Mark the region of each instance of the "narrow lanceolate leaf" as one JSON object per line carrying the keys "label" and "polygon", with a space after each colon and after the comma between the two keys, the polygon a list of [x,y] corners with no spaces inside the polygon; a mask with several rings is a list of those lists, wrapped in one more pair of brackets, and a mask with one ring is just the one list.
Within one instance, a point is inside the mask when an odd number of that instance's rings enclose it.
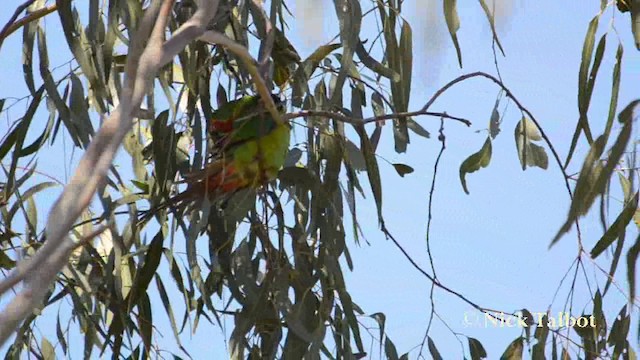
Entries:
{"label": "narrow lanceolate leaf", "polygon": [[602,165],[601,158],[606,140],[605,136],[601,135],[593,144],[586,158],[581,171],[575,188],[574,195],[567,220],[553,240],[550,246],[554,244],[560,237],[570,229],[571,225],[577,218],[586,214],[595,201],[596,197],[602,194],[606,189],[608,183],[615,169],[618,165],[626,149],[630,139],[633,121],[626,119],[624,125],[610,151],[604,166]]}
{"label": "narrow lanceolate leaf", "polygon": [[500,359],[503,360],[522,360],[522,357],[524,348],[523,337],[519,337],[512,342],[507,348],[503,354]]}
{"label": "narrow lanceolate leaf", "polygon": [[497,98],[491,113],[489,125],[489,132],[491,136],[492,139],[495,139],[500,132],[500,114],[498,108],[500,101],[501,96],[499,94]]}
{"label": "narrow lanceolate leaf", "polygon": [[[26,24],[23,29],[23,39],[22,54],[23,72],[26,85],[32,97],[36,91],[35,88],[33,74],[33,50],[36,31],[39,26],[39,21],[33,21]],[[31,6],[37,7],[39,3],[44,3],[41,1],[37,1]]]}
{"label": "narrow lanceolate leaf", "polygon": [[359,37],[362,19],[362,10],[359,0],[334,0],[336,14],[339,21],[340,37],[343,48],[343,52],[340,60],[341,64],[340,68],[333,90],[330,101],[331,105],[338,105],[338,102],[342,95],[342,88],[349,72],[353,65],[353,56],[359,43]]}
{"label": "narrow lanceolate leaf", "polygon": [[170,300],[160,276],[157,273],[154,278],[155,278],[160,297],[168,317],[170,321],[171,327],[173,331],[175,341],[179,345],[181,345],[179,334],[179,332]]}
{"label": "narrow lanceolate leaf", "polygon": [[[621,44],[619,44],[616,54],[616,63],[614,67],[612,79],[612,89],[608,116],[607,121],[605,128],[605,135],[608,137],[610,134],[617,109],[620,83],[621,68],[622,62],[623,48]],[[621,119],[620,122],[622,123],[627,122]],[[619,114],[622,115],[622,112]]]}
{"label": "narrow lanceolate leaf", "polygon": [[575,220],[589,209],[593,201],[589,201],[588,197],[594,187],[598,177],[603,168],[600,162],[600,158],[604,150],[604,146],[605,140],[604,136],[600,136],[592,145],[590,150],[586,157],[581,170],[580,175],[575,186],[574,195],[567,219],[552,241],[550,247],[554,244],[568,231]]}
{"label": "narrow lanceolate leaf", "polygon": [[580,136],[583,131],[589,144],[593,143],[593,137],[589,126],[587,114],[595,80],[600,63],[603,55],[606,42],[606,36],[603,36],[600,41],[595,61],[591,72],[592,80],[589,73],[595,42],[595,34],[598,27],[599,19],[600,15],[596,15],[590,22],[585,38],[582,51],[582,57],[579,71],[578,88],[578,101],[579,117],[566,160],[564,166],[566,168],[570,162]]}
{"label": "narrow lanceolate leaf", "polygon": [[155,236],[149,245],[147,253],[144,259],[142,266],[136,274],[128,300],[129,310],[135,305],[138,304],[138,300],[145,294],[152,279],[159,265],[162,253],[162,247],[164,239],[164,236],[161,229]]}
{"label": "narrow lanceolate leaf", "polygon": [[457,0],[444,0],[444,12],[445,18],[449,32],[453,42],[456,49],[457,57],[459,62],[459,66],[462,67],[462,60],[460,47],[456,33],[460,26],[460,23],[457,11]]}
{"label": "narrow lanceolate leaf", "polygon": [[389,337],[387,337],[389,336],[385,337],[385,354],[388,360],[399,360],[398,353],[395,344],[391,341]]}
{"label": "narrow lanceolate leaf", "polygon": [[71,7],[72,1],[56,0],[57,10],[67,43],[74,56],[75,61],[80,65],[83,73],[88,79],[91,88],[99,94],[104,95],[105,86],[98,76],[98,69],[91,55],[94,51],[90,48],[92,43],[88,38],[80,22],[78,12]]}
{"label": "narrow lanceolate leaf", "polygon": [[488,137],[485,142],[482,148],[477,152],[468,157],[461,165],[459,170],[460,178],[464,190],[468,195],[469,193],[466,182],[466,174],[474,172],[489,165],[491,159],[492,151],[491,139]]}
{"label": "narrow lanceolate leaf", "polygon": [[433,360],[441,360],[443,359],[438,350],[435,344],[431,338],[429,336],[428,339],[428,347]]}
{"label": "narrow lanceolate leaf", "polygon": [[373,58],[367,51],[361,41],[356,48],[356,53],[364,66],[368,68],[379,75],[389,79],[393,82],[397,82],[400,81],[400,74],[392,69],[383,65]]}
{"label": "narrow lanceolate leaf", "polygon": [[410,118],[408,119],[407,120],[407,127],[413,132],[418,135],[426,138],[430,138],[430,133],[416,121]]}
{"label": "narrow lanceolate leaf", "polygon": [[636,192],[635,196],[626,205],[614,222],[596,244],[591,251],[591,257],[595,259],[598,256],[612,244],[620,235],[631,221],[638,207],[638,193]]}
{"label": "narrow lanceolate leaf", "polygon": [[549,332],[548,321],[548,317],[545,315],[537,326],[535,331],[534,336],[537,341],[532,350],[532,360],[545,360],[545,351],[546,343]]}
{"label": "narrow lanceolate leaf", "polygon": [[504,57],[505,53],[498,38],[497,32],[495,26],[495,20],[494,15],[489,8],[486,3],[485,0],[480,0],[480,3],[487,18],[489,22],[492,32],[494,41],[495,41]]}
{"label": "narrow lanceolate leaf", "polygon": [[627,278],[629,286],[629,298],[633,303],[633,299],[635,299],[635,290],[636,284],[635,280],[636,276],[636,262],[640,253],[640,233],[636,239],[635,243],[629,250],[627,254]]}
{"label": "narrow lanceolate leaf", "polygon": [[469,337],[468,339],[468,343],[471,357],[472,360],[479,360],[487,358],[487,354],[482,344],[477,339]]}
{"label": "narrow lanceolate leaf", "polygon": [[363,125],[354,125],[355,130],[357,131],[361,141],[361,150],[364,157],[368,177],[376,204],[378,216],[379,224],[382,225],[384,224],[382,213],[382,188],[380,175],[377,160],[371,143]]}
{"label": "narrow lanceolate leaf", "polygon": [[308,88],[308,81],[322,60],[327,57],[330,53],[342,46],[341,44],[330,44],[321,46],[314,51],[310,56],[301,63],[296,70],[292,84],[293,88],[292,93],[292,105],[296,107],[302,107],[303,98]]}

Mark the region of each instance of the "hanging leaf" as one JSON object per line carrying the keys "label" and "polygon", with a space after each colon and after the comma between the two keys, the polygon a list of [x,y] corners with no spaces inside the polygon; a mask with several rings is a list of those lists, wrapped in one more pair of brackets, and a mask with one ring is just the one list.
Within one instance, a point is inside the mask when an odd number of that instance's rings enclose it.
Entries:
{"label": "hanging leaf", "polygon": [[414,120],[408,117],[407,122],[407,127],[411,130],[418,135],[426,138],[430,138],[430,133],[425,129],[417,122]]}
{"label": "hanging leaf", "polygon": [[431,338],[432,337],[428,337],[428,347],[433,360],[441,360],[443,359],[440,354],[435,344]]}
{"label": "hanging leaf", "polygon": [[459,172],[460,174],[460,178],[464,191],[469,194],[466,183],[466,174],[475,172],[481,168],[486,168],[489,164],[491,159],[492,151],[491,139],[488,137],[485,142],[481,150],[475,153],[470,156],[461,164]]}
{"label": "hanging leaf", "polygon": [[492,111],[489,123],[489,131],[492,139],[495,139],[496,137],[500,132],[500,114],[498,110],[498,108],[500,100],[500,95],[499,95],[495,102],[494,107]]}
{"label": "hanging leaf", "polygon": [[536,166],[546,170],[548,166],[548,157],[543,147],[542,147],[531,142],[542,140],[541,134],[533,122],[524,116],[515,128],[515,137],[518,156],[523,170],[526,170],[526,166]]}
{"label": "hanging leaf", "polygon": [[450,35],[455,46],[459,65],[462,69],[462,60],[461,51],[459,43],[457,36],[457,32],[460,27],[460,22],[457,11],[457,0],[444,0],[444,12],[445,18]]}
{"label": "hanging leaf", "polygon": [[479,360],[487,358],[487,354],[482,344],[477,339],[469,337],[468,339],[468,343],[472,360]]}
{"label": "hanging leaf", "polygon": [[638,195],[637,191],[632,200],[626,204],[624,208],[614,222],[596,244],[590,252],[591,257],[595,259],[615,241],[626,228],[631,221],[638,208]]}
{"label": "hanging leaf", "polygon": [[412,173],[414,170],[413,168],[405,164],[397,163],[393,163],[395,164],[392,164],[397,172],[401,177],[404,177],[404,175]]}
{"label": "hanging leaf", "polygon": [[524,337],[519,337],[510,344],[507,348],[503,354],[500,359],[503,360],[522,360],[522,358],[524,347]]}

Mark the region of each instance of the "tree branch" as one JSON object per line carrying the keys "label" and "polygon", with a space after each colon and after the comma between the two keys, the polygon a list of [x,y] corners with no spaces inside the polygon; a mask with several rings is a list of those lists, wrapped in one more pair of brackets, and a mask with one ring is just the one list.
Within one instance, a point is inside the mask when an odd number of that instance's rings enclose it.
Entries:
{"label": "tree branch", "polygon": [[403,112],[388,114],[362,119],[354,117],[351,117],[334,112],[329,111],[307,110],[286,114],[282,116],[284,120],[288,120],[299,117],[318,116],[330,118],[346,123],[353,124],[365,124],[380,121],[396,119],[402,117],[421,116],[419,115],[433,116],[458,121],[468,126],[472,124],[470,120],[454,116],[449,115],[445,112],[433,112],[422,110],[407,112]]}
{"label": "tree branch", "polygon": [[[46,241],[33,257],[20,261],[17,268],[25,271],[9,277],[12,281],[23,281],[25,286],[11,301],[0,315],[0,346],[4,344],[14,330],[20,323],[42,300],[46,292],[53,282],[58,272],[64,267],[76,245],[67,235],[73,224],[87,206],[106,176],[115,155],[124,137],[132,127],[134,112],[138,109],[158,70],[172,59],[189,43],[205,32],[206,26],[216,13],[218,6],[218,0],[201,0],[194,16],[176,31],[174,37],[163,43],[163,36],[174,0],[154,0],[145,13],[132,39],[127,60],[125,80],[120,103],[103,124],[80,161],[73,177],[53,206],[48,219],[45,233]],[[7,285],[6,278],[0,285],[0,289],[8,289]]]}

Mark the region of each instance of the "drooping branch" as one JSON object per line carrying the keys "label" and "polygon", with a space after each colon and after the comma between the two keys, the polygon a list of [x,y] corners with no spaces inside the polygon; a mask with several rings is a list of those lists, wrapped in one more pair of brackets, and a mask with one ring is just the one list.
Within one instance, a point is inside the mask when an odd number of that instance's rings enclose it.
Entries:
{"label": "drooping branch", "polygon": [[90,202],[93,196],[104,181],[116,153],[125,136],[132,127],[134,116],[159,69],[174,58],[187,44],[196,39],[205,32],[206,26],[216,13],[219,0],[199,1],[198,9],[192,18],[180,27],[168,41],[164,41],[164,34],[174,1],[170,0],[154,0],[146,11],[132,39],[127,60],[124,86],[120,97],[121,102],[104,122],[80,162],[73,177],[53,206],[48,219],[45,234],[46,241],[33,257],[20,261],[13,274],[0,283],[0,295],[8,290],[10,283],[23,282],[24,286],[0,314],[0,345],[4,344],[14,330],[27,315],[39,304],[58,273],[66,264],[76,244],[68,235],[73,224]]}
{"label": "drooping branch", "polygon": [[448,119],[460,122],[467,126],[471,126],[471,121],[458,117],[449,115],[445,112],[433,112],[422,110],[394,113],[371,117],[362,119],[348,116],[338,113],[329,111],[309,110],[305,110],[293,113],[285,114],[282,119],[289,120],[295,118],[311,116],[317,116],[331,118],[341,122],[352,124],[366,124],[379,121],[390,120],[396,119],[402,117],[407,117],[420,116],[422,115]]}

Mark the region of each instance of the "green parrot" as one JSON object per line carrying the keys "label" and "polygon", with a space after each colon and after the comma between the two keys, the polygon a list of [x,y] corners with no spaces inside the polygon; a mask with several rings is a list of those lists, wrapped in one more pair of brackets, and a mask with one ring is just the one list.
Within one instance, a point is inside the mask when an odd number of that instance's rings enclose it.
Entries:
{"label": "green parrot", "polygon": [[[224,104],[215,111],[208,125],[208,131],[215,140],[212,157],[203,169],[183,176],[189,187],[182,193],[175,196],[172,201],[195,200],[205,197],[213,198],[245,188],[255,188],[275,178],[283,165],[289,147],[291,126],[286,122],[279,123],[271,116],[258,95],[241,98]],[[284,105],[277,95],[271,95],[280,113],[285,111]]]}

